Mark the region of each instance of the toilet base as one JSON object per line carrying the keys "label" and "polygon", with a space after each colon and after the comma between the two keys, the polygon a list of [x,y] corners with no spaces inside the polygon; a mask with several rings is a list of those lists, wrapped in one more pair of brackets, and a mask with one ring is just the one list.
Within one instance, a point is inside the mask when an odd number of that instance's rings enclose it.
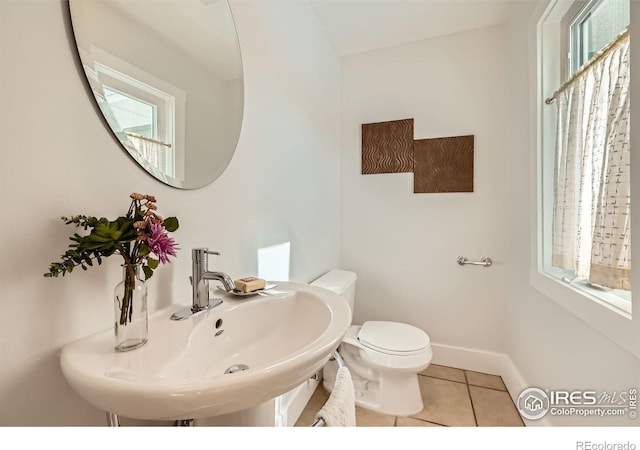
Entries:
{"label": "toilet base", "polygon": [[[374,381],[362,378],[351,370],[355,393],[355,401],[356,405],[367,409],[385,414],[397,416],[409,416],[420,412],[424,407],[418,381],[418,375],[414,373],[385,374]],[[335,362],[330,362],[325,367],[323,373],[323,387],[331,393],[335,380],[337,366]]]}

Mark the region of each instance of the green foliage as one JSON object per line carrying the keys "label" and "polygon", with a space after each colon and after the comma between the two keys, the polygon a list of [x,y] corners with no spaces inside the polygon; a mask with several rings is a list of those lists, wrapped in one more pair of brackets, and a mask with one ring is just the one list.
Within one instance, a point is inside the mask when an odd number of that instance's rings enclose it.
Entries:
{"label": "green foliage", "polygon": [[173,232],[177,230],[179,226],[178,218],[174,217],[169,217],[163,221],[163,225],[165,229],[169,232]]}
{"label": "green foliage", "polygon": [[[161,224],[167,232],[172,232],[178,229],[179,225],[177,218],[171,217],[164,220],[155,213],[156,208],[154,196],[131,193],[132,202],[126,215],[113,220],[102,217],[98,218],[92,216],[80,215],[69,217],[60,217],[66,225],[73,225],[90,233],[83,236],[76,232],[69,238],[72,242],[59,261],[51,263],[48,271],[43,276],[48,277],[56,277],[70,273],[78,266],[85,270],[94,266],[94,262],[101,266],[103,258],[109,257],[117,253],[123,257],[126,264],[134,264],[141,263],[147,280],[153,275],[153,270],[158,268],[159,260],[148,256],[152,253],[147,245],[153,224]],[[175,242],[170,239],[173,253],[168,253],[175,256]],[[168,262],[166,255],[162,262]]]}

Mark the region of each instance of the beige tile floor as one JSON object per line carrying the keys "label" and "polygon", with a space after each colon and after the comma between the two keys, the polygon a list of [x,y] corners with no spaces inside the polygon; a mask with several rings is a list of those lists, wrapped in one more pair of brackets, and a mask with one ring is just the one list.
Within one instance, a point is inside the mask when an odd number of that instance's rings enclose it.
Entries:
{"label": "beige tile floor", "polygon": [[[497,376],[437,365],[432,365],[419,374],[419,383],[425,409],[410,417],[398,417],[375,412],[356,406],[356,418],[357,426],[368,427],[461,426],[525,426],[501,378]],[[330,395],[319,385],[297,422],[295,426],[308,426],[313,423],[316,412],[320,410]]]}

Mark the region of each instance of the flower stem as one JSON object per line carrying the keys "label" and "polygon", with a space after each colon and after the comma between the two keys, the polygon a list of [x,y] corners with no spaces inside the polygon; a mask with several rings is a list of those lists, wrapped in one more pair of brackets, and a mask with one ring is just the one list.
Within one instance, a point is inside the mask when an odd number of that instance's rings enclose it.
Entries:
{"label": "flower stem", "polygon": [[133,310],[133,301],[132,303],[133,292],[135,285],[135,265],[131,264],[126,264],[125,267],[124,292],[123,302],[122,303],[119,321],[121,325],[126,325],[126,323],[131,321]]}
{"label": "flower stem", "polygon": [[125,250],[121,244],[118,244],[118,250],[125,260],[124,291],[124,295],[120,309],[120,313],[119,324],[124,325],[131,320],[133,306],[132,302],[133,292],[135,285],[135,266],[129,254]]}

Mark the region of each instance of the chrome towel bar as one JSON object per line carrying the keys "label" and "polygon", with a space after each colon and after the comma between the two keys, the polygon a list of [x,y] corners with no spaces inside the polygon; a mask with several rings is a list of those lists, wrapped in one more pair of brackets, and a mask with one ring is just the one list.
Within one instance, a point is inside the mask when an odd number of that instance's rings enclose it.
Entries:
{"label": "chrome towel bar", "polygon": [[[332,354],[330,360],[335,360],[338,365],[338,369],[345,366],[344,361],[341,356],[337,349],[336,352],[335,350]],[[310,426],[313,427],[324,427],[327,425],[326,424],[325,420],[321,417],[320,417]]]}
{"label": "chrome towel bar", "polygon": [[490,267],[493,263],[492,259],[489,257],[483,257],[478,261],[471,261],[467,259],[467,258],[463,256],[459,256],[456,261],[460,265],[475,265],[487,267]]}
{"label": "chrome towel bar", "polygon": [[338,350],[337,350],[333,352],[331,357],[330,360],[336,360],[337,364],[338,364],[338,368],[344,367],[345,365],[344,361]]}

